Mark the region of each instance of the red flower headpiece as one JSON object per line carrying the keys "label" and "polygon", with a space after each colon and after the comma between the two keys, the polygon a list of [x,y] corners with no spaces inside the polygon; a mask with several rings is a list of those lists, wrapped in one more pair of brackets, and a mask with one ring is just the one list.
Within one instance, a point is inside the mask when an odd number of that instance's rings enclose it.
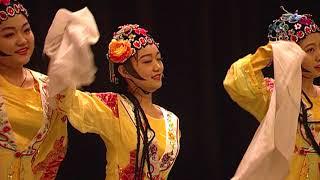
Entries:
{"label": "red flower headpiece", "polygon": [[131,57],[136,53],[136,51],[149,44],[154,44],[158,46],[159,46],[159,44],[155,42],[153,38],[149,35],[147,30],[143,28],[139,27],[139,25],[135,24],[130,24],[122,26],[119,27],[119,31],[115,32],[112,40],[109,44],[108,53],[107,55],[109,60],[113,63],[123,63]]}
{"label": "red flower headpiece", "polygon": [[27,11],[21,3],[16,0],[0,0],[0,23],[8,19],[8,17],[12,17],[18,14],[22,14],[28,17],[28,13]]}

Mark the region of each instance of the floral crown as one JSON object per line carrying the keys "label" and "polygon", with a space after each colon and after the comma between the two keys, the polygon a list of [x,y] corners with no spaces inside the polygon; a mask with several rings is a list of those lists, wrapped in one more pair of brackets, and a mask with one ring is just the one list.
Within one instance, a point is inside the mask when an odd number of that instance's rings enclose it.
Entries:
{"label": "floral crown", "polygon": [[155,42],[153,38],[149,35],[147,30],[143,28],[139,27],[139,25],[135,24],[128,24],[123,26],[119,26],[120,31],[119,29],[118,31],[114,33],[113,38],[109,44],[108,53],[107,55],[109,60],[113,63],[123,63],[135,54],[137,50],[141,49],[149,44],[155,44],[159,48],[159,44]]}
{"label": "floral crown", "polygon": [[308,35],[315,32],[320,32],[320,29],[316,23],[311,19],[312,15],[308,14],[299,15],[297,10],[294,14],[293,14],[289,12],[286,10],[281,6],[281,7],[286,13],[282,15],[279,19],[274,20],[272,24],[269,25],[269,28],[268,37],[270,41],[284,40],[288,40],[296,42],[303,39]]}
{"label": "floral crown", "polygon": [[0,0],[0,24],[3,21],[5,21],[9,18],[7,17],[12,17],[18,14],[22,14],[28,17],[28,13],[27,11],[21,3],[16,0]]}

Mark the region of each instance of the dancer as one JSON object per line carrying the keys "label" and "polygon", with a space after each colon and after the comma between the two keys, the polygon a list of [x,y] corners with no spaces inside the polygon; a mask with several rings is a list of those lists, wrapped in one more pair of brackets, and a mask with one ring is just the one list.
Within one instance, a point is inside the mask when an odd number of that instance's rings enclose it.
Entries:
{"label": "dancer", "polygon": [[[273,21],[269,28],[268,37],[270,41],[268,45],[260,47],[253,55],[249,55],[242,58],[235,62],[230,68],[224,80],[224,86],[230,97],[242,107],[256,117],[260,125],[245,155],[241,162],[233,179],[259,179],[263,177],[265,179],[285,179],[289,180],[304,179],[320,179],[320,173],[319,166],[320,160],[319,135],[319,120],[320,116],[319,112],[320,92],[319,86],[313,84],[314,79],[320,76],[319,66],[320,60],[320,30],[317,24],[316,25],[311,15],[305,14],[301,15],[296,12],[292,14],[284,9],[285,13],[280,18]],[[275,80],[268,78],[264,78],[263,74],[261,70],[271,64],[274,64],[274,70]]]}
{"label": "dancer", "polygon": [[107,148],[107,158],[106,179],[167,179],[169,173],[173,165],[178,154],[180,134],[179,127],[179,121],[176,115],[169,111],[153,103],[153,95],[162,85],[162,80],[164,67],[158,43],[148,34],[147,30],[135,24],[129,24],[120,27],[119,31],[115,32],[113,38],[109,44],[108,54],[111,82],[114,82],[115,92],[97,93],[84,93],[74,90],[67,89],[64,97],[59,105],[60,109],[65,110],[70,118],[70,122],[75,128],[84,133],[89,132],[99,134],[105,143]]}

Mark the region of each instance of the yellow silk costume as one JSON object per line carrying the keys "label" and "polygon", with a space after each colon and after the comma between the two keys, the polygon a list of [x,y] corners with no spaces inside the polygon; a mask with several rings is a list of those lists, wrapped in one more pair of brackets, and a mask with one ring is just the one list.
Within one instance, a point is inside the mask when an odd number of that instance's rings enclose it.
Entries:
{"label": "yellow silk costume", "polygon": [[[74,127],[83,133],[89,132],[99,134],[103,140],[107,148],[107,156],[106,179],[115,179],[128,180],[134,178],[134,171],[136,154],[137,134],[136,136],[135,118],[133,112],[133,106],[129,100],[124,96],[114,93],[83,93],[79,91],[68,91],[63,102],[60,107],[68,113],[69,120]],[[179,148],[179,141],[180,135],[178,118],[172,113],[160,107],[159,108],[164,116],[160,119],[153,118],[147,115],[150,125],[155,131],[156,136],[152,142],[149,149],[152,172],[153,179],[167,179],[169,173],[178,154]],[[147,179],[146,176],[147,169],[145,167],[144,172],[144,179]]]}
{"label": "yellow silk costume", "polygon": [[[272,79],[264,78],[263,74],[261,70],[267,66],[270,62],[272,57],[272,49],[271,44],[267,45],[259,48],[255,54],[251,54],[244,57],[233,63],[228,72],[224,81],[224,86],[230,97],[242,107],[253,115],[259,122],[263,119],[269,107],[270,100],[273,87]],[[315,180],[320,179],[320,158],[313,148],[305,134],[303,125],[299,123],[297,130],[295,147],[290,166],[290,170],[286,180],[307,180],[305,179]],[[314,98],[310,97],[314,107],[308,112],[310,114],[309,121],[320,121],[320,97]],[[309,125],[317,142],[320,142],[320,125],[316,123],[310,123]],[[302,101],[306,102],[304,97]],[[308,103],[304,103],[309,107]]]}
{"label": "yellow silk costume", "polygon": [[54,179],[58,170],[60,164],[64,157],[66,152],[67,134],[66,124],[67,118],[63,113],[52,110],[48,106],[47,100],[46,81],[47,77],[37,72],[31,71],[34,78],[35,87],[28,89],[21,88],[11,84],[4,78],[0,75],[0,180],[12,180],[34,180],[38,179],[49,180]]}

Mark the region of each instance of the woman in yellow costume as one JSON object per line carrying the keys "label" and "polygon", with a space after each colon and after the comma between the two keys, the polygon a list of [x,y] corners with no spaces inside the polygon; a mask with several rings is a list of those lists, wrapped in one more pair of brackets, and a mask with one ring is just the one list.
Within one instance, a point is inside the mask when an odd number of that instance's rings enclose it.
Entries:
{"label": "woman in yellow costume", "polygon": [[46,100],[46,76],[39,73],[23,67],[29,61],[34,49],[34,36],[27,18],[28,14],[22,4],[15,0],[0,1],[0,50],[1,54],[0,59],[0,168],[0,179],[54,179],[61,161],[63,160],[66,150],[66,115],[51,110],[47,105]]}
{"label": "woman in yellow costume", "polygon": [[34,36],[28,21],[28,15],[27,11],[21,3],[16,0],[1,0],[0,3],[0,180],[12,179],[16,180],[23,179],[27,180],[42,179],[55,179],[59,167],[61,162],[64,158],[66,152],[67,134],[66,122],[68,118],[65,113],[53,109],[48,106],[47,76],[24,67],[29,61],[34,49]]}
{"label": "woman in yellow costume", "polygon": [[99,134],[105,143],[107,148],[107,156],[106,179],[120,179],[124,180],[135,179],[167,179],[169,173],[178,155],[180,134],[179,127],[179,120],[173,113],[157,105],[153,104],[152,94],[161,87],[164,67],[158,45],[145,29],[134,24],[130,24],[119,27],[119,31],[115,32],[112,40],[109,44],[108,55],[110,74],[111,80],[114,84],[115,92],[99,93],[90,93],[86,94],[78,91],[68,91],[61,100],[60,106],[61,110],[66,110],[72,125],[80,131],[84,133],[90,132]]}
{"label": "woman in yellow costume", "polygon": [[[320,138],[320,112],[319,108],[320,104],[320,89],[318,85],[313,84],[314,79],[320,77],[320,29],[313,19],[311,15],[305,14],[301,15],[297,12],[291,13],[283,9],[285,12],[280,18],[273,21],[269,28],[268,37],[270,41],[268,45],[260,47],[253,55],[251,54],[244,57],[232,64],[224,80],[224,86],[230,97],[242,107],[256,117],[260,125],[248,149],[241,162],[233,179],[236,180],[241,179],[252,180],[250,179],[280,180],[284,179],[291,180],[304,180],[308,179],[313,180],[320,179],[320,150],[319,146]],[[275,65],[274,66],[275,79],[265,78],[261,70],[271,64]]]}

